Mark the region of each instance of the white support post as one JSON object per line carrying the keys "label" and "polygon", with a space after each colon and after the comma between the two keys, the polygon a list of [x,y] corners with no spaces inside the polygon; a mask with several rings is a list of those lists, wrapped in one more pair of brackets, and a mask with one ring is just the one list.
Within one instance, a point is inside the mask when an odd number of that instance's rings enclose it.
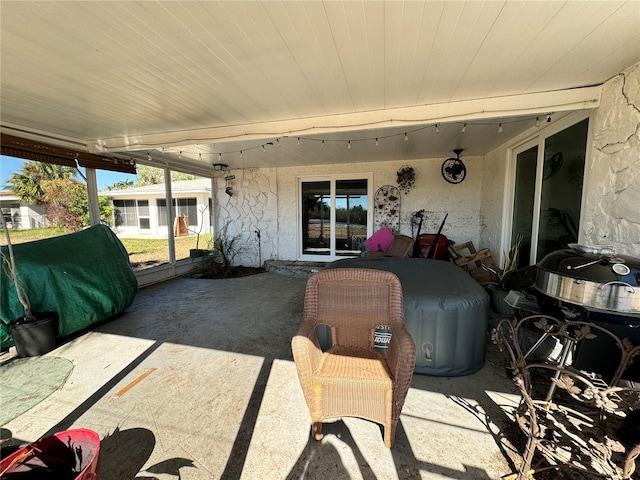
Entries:
{"label": "white support post", "polygon": [[101,223],[100,215],[100,207],[98,195],[97,181],[96,170],[93,168],[86,168],[86,180],[88,197],[89,213],[90,225],[96,225]]}
{"label": "white support post", "polygon": [[166,213],[167,211],[167,235],[169,254],[169,263],[173,265],[176,261],[175,240],[173,230],[175,211],[173,204],[171,181],[171,172],[170,168],[164,168],[165,190],[165,194],[167,206]]}

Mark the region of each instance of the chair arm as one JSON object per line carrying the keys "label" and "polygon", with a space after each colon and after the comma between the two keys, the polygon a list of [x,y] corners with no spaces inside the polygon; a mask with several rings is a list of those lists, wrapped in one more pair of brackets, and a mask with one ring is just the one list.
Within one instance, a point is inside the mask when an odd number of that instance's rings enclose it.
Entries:
{"label": "chair arm", "polygon": [[395,419],[398,418],[412,380],[413,372],[415,368],[416,350],[415,344],[410,334],[402,322],[396,322],[392,329],[392,335],[386,355],[386,360],[393,378],[394,386],[393,412],[391,416]]}
{"label": "chair arm", "polygon": [[292,351],[300,383],[308,403],[312,397],[311,389],[312,387],[312,374],[320,360],[322,353],[315,331],[316,321],[308,320],[302,323],[292,340]]}

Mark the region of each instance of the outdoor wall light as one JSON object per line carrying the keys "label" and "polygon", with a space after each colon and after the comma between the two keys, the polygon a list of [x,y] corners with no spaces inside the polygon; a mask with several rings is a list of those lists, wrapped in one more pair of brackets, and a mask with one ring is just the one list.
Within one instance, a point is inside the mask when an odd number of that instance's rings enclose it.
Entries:
{"label": "outdoor wall light", "polygon": [[226,171],[228,167],[228,165],[227,164],[219,163],[213,163],[212,166],[214,171]]}

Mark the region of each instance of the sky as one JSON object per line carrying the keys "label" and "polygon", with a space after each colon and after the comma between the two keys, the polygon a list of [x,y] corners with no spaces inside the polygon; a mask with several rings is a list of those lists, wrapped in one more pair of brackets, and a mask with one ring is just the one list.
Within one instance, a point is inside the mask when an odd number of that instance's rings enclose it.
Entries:
{"label": "sky", "polygon": [[[0,191],[7,190],[3,187],[5,183],[13,173],[21,170],[23,163],[27,161],[22,159],[1,155],[0,156]],[[97,181],[99,190],[103,190],[106,186],[111,185],[119,181],[129,180],[136,181],[136,175],[120,173],[103,170],[97,170]],[[85,175],[85,169],[80,166],[80,171]],[[82,176],[78,176],[78,180],[82,180]]]}

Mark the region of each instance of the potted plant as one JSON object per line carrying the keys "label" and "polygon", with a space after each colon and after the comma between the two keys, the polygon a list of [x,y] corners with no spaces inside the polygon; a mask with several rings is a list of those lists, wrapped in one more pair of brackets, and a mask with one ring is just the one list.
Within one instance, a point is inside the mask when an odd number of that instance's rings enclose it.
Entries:
{"label": "potted plant", "polygon": [[190,249],[190,258],[195,258],[200,257],[207,256],[211,254],[211,250],[207,249],[199,249],[199,237],[201,233],[204,223],[204,213],[208,208],[206,205],[200,208],[201,220],[198,232],[192,231],[192,233],[196,233],[197,237],[196,238],[196,249]]}
{"label": "potted plant", "polygon": [[7,244],[6,249],[1,251],[3,271],[13,284],[15,288],[17,298],[23,308],[23,316],[14,319],[9,322],[8,327],[14,342],[18,355],[24,357],[42,355],[54,349],[56,345],[56,340],[58,331],[57,326],[58,319],[56,314],[51,312],[41,313],[34,313],[26,291],[19,281],[14,253],[7,225],[3,217],[2,222]]}
{"label": "potted plant", "polygon": [[519,252],[522,244],[523,238],[521,234],[518,234],[514,242],[507,253],[505,252],[504,268],[498,268],[494,269],[487,266],[483,263],[482,268],[492,273],[495,277],[495,282],[487,285],[491,299],[493,309],[499,314],[506,316],[514,316],[515,310],[505,301],[508,291],[505,287],[505,280],[514,272],[518,269]]}

